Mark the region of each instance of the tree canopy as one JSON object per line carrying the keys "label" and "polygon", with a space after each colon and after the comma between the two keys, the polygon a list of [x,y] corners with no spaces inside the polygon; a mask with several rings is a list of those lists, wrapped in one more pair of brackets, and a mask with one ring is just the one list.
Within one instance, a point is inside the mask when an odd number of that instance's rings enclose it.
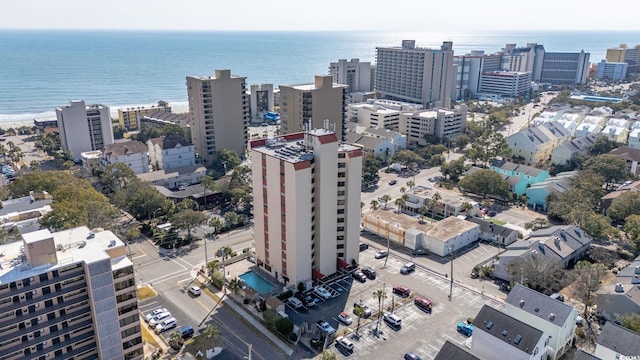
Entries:
{"label": "tree canopy", "polygon": [[631,175],[624,160],[614,155],[606,154],[602,154],[589,159],[583,164],[583,169],[591,171],[601,176],[607,184],[614,183],[618,183],[631,178]]}
{"label": "tree canopy", "polygon": [[487,169],[481,169],[473,173],[467,175],[458,183],[459,187],[467,191],[487,197],[489,195],[503,197],[507,197],[509,194],[509,184],[501,175],[494,171]]}
{"label": "tree canopy", "polygon": [[610,206],[607,211],[608,216],[615,220],[623,220],[629,216],[636,214],[640,214],[640,192],[632,191],[625,192],[617,198],[613,200]]}

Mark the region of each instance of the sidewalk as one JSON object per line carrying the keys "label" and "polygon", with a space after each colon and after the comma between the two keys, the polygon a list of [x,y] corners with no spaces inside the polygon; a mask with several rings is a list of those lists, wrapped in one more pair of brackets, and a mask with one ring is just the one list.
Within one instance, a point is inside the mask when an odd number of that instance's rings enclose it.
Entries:
{"label": "sidewalk", "polygon": [[[221,300],[224,305],[229,307],[252,326],[260,333],[264,334],[266,338],[279,348],[283,352],[289,356],[293,354],[294,350],[277,336],[268,336],[272,331],[268,329],[259,321],[249,314],[238,304],[227,296],[222,291],[218,291],[214,294]],[[190,275],[192,279],[196,279],[198,276],[198,269],[205,264],[204,263],[192,268]]]}

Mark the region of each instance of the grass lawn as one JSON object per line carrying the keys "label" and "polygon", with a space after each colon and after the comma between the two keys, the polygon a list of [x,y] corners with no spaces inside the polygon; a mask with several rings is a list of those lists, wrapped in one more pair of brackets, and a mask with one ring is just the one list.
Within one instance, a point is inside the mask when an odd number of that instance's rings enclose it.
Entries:
{"label": "grass lawn", "polygon": [[141,326],[142,338],[143,342],[150,344],[158,348],[160,348],[160,346],[155,339],[151,334],[149,329],[144,324],[140,324],[143,326]]}
{"label": "grass lawn", "polygon": [[140,300],[144,300],[156,296],[157,294],[154,290],[147,285],[144,286],[139,288],[138,289],[138,299]]}
{"label": "grass lawn", "polygon": [[502,226],[506,224],[506,222],[498,219],[492,218],[486,218],[485,221],[490,221],[497,225],[498,225]]}

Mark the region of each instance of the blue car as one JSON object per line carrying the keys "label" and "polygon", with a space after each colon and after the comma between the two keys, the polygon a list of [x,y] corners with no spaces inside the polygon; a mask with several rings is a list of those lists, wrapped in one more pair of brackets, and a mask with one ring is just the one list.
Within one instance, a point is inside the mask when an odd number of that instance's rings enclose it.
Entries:
{"label": "blue car", "polygon": [[457,331],[461,333],[466,336],[471,336],[473,331],[473,325],[469,324],[465,322],[459,322],[457,325]]}
{"label": "blue car", "polygon": [[421,360],[421,358],[416,354],[412,352],[407,352],[406,354],[405,352],[404,359],[407,360]]}

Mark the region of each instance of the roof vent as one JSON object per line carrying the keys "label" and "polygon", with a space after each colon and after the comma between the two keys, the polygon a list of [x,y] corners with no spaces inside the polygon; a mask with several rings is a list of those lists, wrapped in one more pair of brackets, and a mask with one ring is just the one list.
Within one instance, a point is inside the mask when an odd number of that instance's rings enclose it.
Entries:
{"label": "roof vent", "polygon": [[502,334],[503,336],[507,336],[508,332],[506,329],[504,330],[503,330]]}
{"label": "roof vent", "polygon": [[549,320],[552,321],[555,319],[556,315],[554,313],[550,313],[549,316]]}
{"label": "roof vent", "polygon": [[522,336],[520,335],[516,335],[513,341],[515,345],[518,345],[520,342],[522,338]]}
{"label": "roof vent", "polygon": [[114,247],[116,245],[116,241],[115,240],[111,240],[108,246],[110,249],[110,247]]}
{"label": "roof vent", "polygon": [[624,288],[622,284],[621,283],[617,283],[615,286],[615,292],[624,292]]}
{"label": "roof vent", "polygon": [[493,323],[491,320],[486,326],[487,329],[491,329],[493,327]]}
{"label": "roof vent", "polygon": [[539,307],[535,307],[534,310],[535,312],[539,312],[540,308],[539,310]]}
{"label": "roof vent", "polygon": [[522,307],[523,307],[525,303],[525,301],[524,300],[520,300],[519,304],[521,308]]}

